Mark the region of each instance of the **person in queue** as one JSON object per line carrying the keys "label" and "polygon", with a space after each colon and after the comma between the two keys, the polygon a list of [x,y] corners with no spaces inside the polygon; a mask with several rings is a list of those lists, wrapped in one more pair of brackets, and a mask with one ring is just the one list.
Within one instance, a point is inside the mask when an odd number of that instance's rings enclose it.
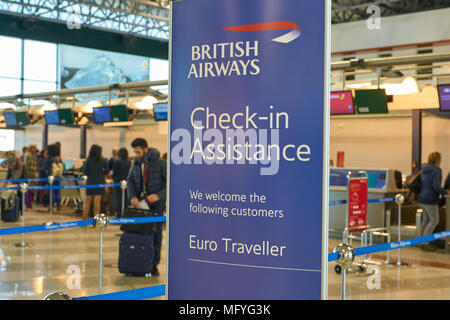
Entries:
{"label": "person in queue", "polygon": [[444,189],[449,190],[450,190],[450,172],[449,172],[444,183]]}
{"label": "person in queue", "polygon": [[[37,160],[36,158],[37,148],[35,144],[31,144],[29,147],[28,151],[24,165],[24,174],[25,178],[29,179],[33,179],[37,178]],[[33,191],[28,189],[25,195],[25,202],[27,209],[32,209],[32,204],[34,196],[34,195]],[[35,183],[33,182],[29,182],[29,185],[35,185]]]}
{"label": "person in queue", "polygon": [[[12,180],[23,179],[24,177],[24,166],[16,155],[17,154],[14,151],[8,152],[7,157],[7,169],[8,167],[6,179],[8,180]],[[19,210],[23,215],[22,200],[22,196],[23,198],[22,192],[18,191],[19,205]],[[20,185],[20,183],[16,182],[18,183],[13,183],[16,185]]]}
{"label": "person in queue", "polygon": [[120,149],[116,147],[112,149],[112,157],[110,158],[108,163],[109,165],[110,170],[112,170],[112,167],[115,160],[119,160],[119,151]]}
{"label": "person in queue", "polygon": [[[118,151],[118,155],[117,159],[114,159],[111,166],[111,169],[113,173],[113,179],[114,183],[119,183],[124,180],[126,181],[131,167],[131,161],[129,160],[128,151],[126,148],[120,148]],[[115,193],[117,212],[117,217],[122,217],[123,214],[122,209],[122,191],[121,187],[115,187]],[[128,198],[127,194],[125,191],[125,204],[129,202],[127,200]]]}
{"label": "person in queue", "polygon": [[[442,179],[442,171],[440,167],[441,159],[441,154],[438,152],[431,152],[428,157],[428,164],[423,165],[421,172],[421,177],[422,187],[418,195],[418,200],[423,212],[422,224],[420,230],[421,236],[429,235],[433,233],[439,222],[439,196],[441,195],[450,194],[450,191],[441,187]],[[431,251],[435,249],[430,243],[422,245],[421,249],[428,251]]]}
{"label": "person in queue", "polygon": [[[48,150],[47,156],[44,161],[42,172],[44,177],[47,178],[52,175],[55,178],[62,178],[63,174],[64,166],[61,159],[60,148],[57,144],[53,144],[48,146],[47,150]],[[59,211],[60,205],[60,192],[59,188],[52,191],[52,203],[48,205],[56,205]],[[54,186],[59,186],[61,181],[56,180],[53,183]]]}
{"label": "person in queue", "polygon": [[[48,151],[47,148],[46,148],[41,151],[41,152],[37,159],[37,164],[38,178],[46,178],[45,173],[44,166],[45,160],[48,155]],[[46,205],[49,201],[45,201],[44,197],[47,193],[47,191],[42,189],[43,190],[38,190],[38,194],[37,201],[40,204]],[[46,185],[46,182],[39,182],[39,185],[43,186]]]}
{"label": "person in queue", "polygon": [[20,162],[23,164],[25,164],[28,152],[28,150],[29,150],[27,146],[26,146],[22,148],[22,156],[20,158]]}
{"label": "person in queue", "polygon": [[[89,155],[83,166],[83,172],[87,177],[86,185],[92,185],[105,184],[105,175],[109,173],[108,163],[106,159],[102,157],[102,148],[98,145],[93,144],[90,149]],[[85,206],[83,212],[82,219],[89,219],[89,213],[93,203],[93,210],[94,216],[100,214],[101,206],[101,202],[102,198],[105,193],[105,188],[87,188],[86,191],[86,201]]]}
{"label": "person in queue", "polygon": [[[146,207],[142,202],[146,203],[150,209],[154,210],[158,215],[162,216],[165,208],[166,200],[166,171],[167,165],[165,161],[160,158],[160,152],[154,148],[149,148],[146,140],[142,138],[137,138],[131,144],[136,156],[127,179],[127,186],[130,203],[133,207],[138,208]],[[153,267],[151,273],[153,275],[160,275],[157,267],[160,261],[162,238],[162,225],[158,223],[157,231],[154,236],[154,253]]]}

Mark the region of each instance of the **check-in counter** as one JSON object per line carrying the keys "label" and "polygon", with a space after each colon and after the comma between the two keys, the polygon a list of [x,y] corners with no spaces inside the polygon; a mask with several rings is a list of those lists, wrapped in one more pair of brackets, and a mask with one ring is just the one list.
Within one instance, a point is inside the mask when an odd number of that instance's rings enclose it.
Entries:
{"label": "check-in counter", "polygon": [[[397,188],[395,182],[395,170],[391,169],[372,169],[334,168],[330,170],[330,201],[343,200],[347,200],[347,173],[352,172],[357,173],[361,171],[367,172],[368,180],[368,199],[379,199],[393,197],[402,190]],[[341,237],[346,224],[346,213],[347,207],[345,204],[329,206],[329,223],[330,235]],[[372,228],[384,227],[390,223],[386,221],[386,209],[393,206],[393,204],[382,202],[378,203],[368,203],[367,224]]]}

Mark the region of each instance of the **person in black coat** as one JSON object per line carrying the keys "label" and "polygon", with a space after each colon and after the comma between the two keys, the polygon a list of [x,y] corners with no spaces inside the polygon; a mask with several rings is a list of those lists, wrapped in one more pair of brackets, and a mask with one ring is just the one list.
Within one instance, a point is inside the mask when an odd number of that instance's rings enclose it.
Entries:
{"label": "person in black coat", "polygon": [[[108,161],[102,157],[102,148],[97,145],[92,145],[90,149],[88,158],[83,166],[83,172],[87,177],[87,185],[92,185],[105,184],[105,175],[109,173]],[[82,219],[88,219],[92,204],[94,205],[93,213],[94,211],[94,216],[100,214],[101,206],[101,202],[102,198],[105,193],[105,188],[86,188],[86,201],[83,213]]]}
{"label": "person in black coat", "polygon": [[[166,185],[167,181],[166,172],[167,166],[166,162],[160,158],[160,153],[157,149],[149,148],[146,139],[138,138],[133,141],[131,145],[136,156],[135,160],[132,165],[127,181],[127,187],[130,204],[137,209],[141,207],[140,201],[145,201],[150,208],[155,211],[158,215],[162,216],[165,208],[166,200]],[[151,273],[153,275],[160,275],[157,266],[160,261],[161,246],[162,240],[162,226],[159,222],[157,225],[157,231],[154,235],[154,253],[153,267]]]}
{"label": "person in black coat", "polygon": [[[128,150],[125,148],[121,148],[118,152],[118,159],[113,159],[111,166],[111,171],[112,169],[114,183],[120,183],[125,180],[126,182],[131,166],[131,162],[128,156]],[[115,187],[115,192],[116,204],[118,215],[118,217],[122,217],[123,214],[122,209],[122,191],[121,187]],[[124,206],[128,201],[127,194],[125,191],[125,199]]]}

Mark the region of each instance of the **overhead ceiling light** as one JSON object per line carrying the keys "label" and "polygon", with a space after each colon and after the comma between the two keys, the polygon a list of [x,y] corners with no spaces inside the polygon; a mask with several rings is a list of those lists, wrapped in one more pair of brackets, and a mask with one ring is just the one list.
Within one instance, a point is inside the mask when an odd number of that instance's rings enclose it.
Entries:
{"label": "overhead ceiling light", "polygon": [[153,104],[157,102],[157,100],[155,97],[151,96],[146,96],[139,102],[138,102],[135,104],[137,109],[140,110],[149,110],[153,109]]}
{"label": "overhead ceiling light", "polygon": [[380,86],[382,88],[386,90],[386,94],[391,95],[396,95],[415,94],[420,92],[417,82],[414,77],[408,76],[400,83],[385,83]]}
{"label": "overhead ceiling light", "polygon": [[133,121],[123,121],[121,122],[107,122],[102,125],[105,127],[118,127],[127,126],[131,126],[133,125]]}
{"label": "overhead ceiling light", "polygon": [[16,105],[15,105],[11,103],[0,103],[0,109],[14,109],[14,110],[16,109]]}
{"label": "overhead ceiling light", "polygon": [[372,86],[373,85],[369,82],[365,82],[367,83],[355,83],[346,85],[346,87],[353,89],[367,88]]}
{"label": "overhead ceiling light", "polygon": [[31,106],[41,106],[51,103],[47,100],[33,100],[28,104]]}
{"label": "overhead ceiling light", "polygon": [[81,108],[81,112],[86,113],[93,113],[93,108],[102,106],[102,105],[99,101],[95,100],[88,102],[86,105]]}

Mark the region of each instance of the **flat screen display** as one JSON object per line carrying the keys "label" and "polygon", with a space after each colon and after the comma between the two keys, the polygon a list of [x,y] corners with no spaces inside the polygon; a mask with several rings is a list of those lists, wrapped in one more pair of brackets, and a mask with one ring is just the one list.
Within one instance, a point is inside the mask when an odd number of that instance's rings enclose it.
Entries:
{"label": "flat screen display", "polygon": [[337,115],[354,114],[355,112],[353,103],[353,99],[352,92],[350,91],[335,91],[330,93],[330,107],[331,115]]}
{"label": "flat screen display", "polygon": [[153,109],[154,113],[155,121],[167,121],[168,119],[168,103],[155,103],[157,104],[153,104]]}
{"label": "flat screen display", "polygon": [[440,110],[443,111],[450,111],[450,84],[446,85],[439,85],[438,88],[439,97],[440,105]]}
{"label": "flat screen display", "polygon": [[386,95],[385,89],[373,89],[369,90],[355,90],[355,101],[357,108],[359,114],[377,114],[388,113],[388,98]]}
{"label": "flat screen display", "polygon": [[60,124],[65,125],[73,125],[74,123],[74,119],[73,114],[71,109],[59,109],[58,112],[59,120]]}
{"label": "flat screen display", "polygon": [[14,112],[6,112],[2,115],[4,115],[5,121],[7,127],[16,127],[17,125],[16,113]]}
{"label": "flat screen display", "polygon": [[58,112],[58,110],[51,110],[45,112],[45,120],[47,125],[58,125],[60,122]]}
{"label": "flat screen display", "polygon": [[125,105],[118,105],[116,106],[111,106],[111,116],[112,122],[123,122],[128,121],[128,114],[127,109]]}
{"label": "flat screen display", "polygon": [[96,123],[100,123],[111,122],[111,112],[109,107],[95,107],[97,108],[93,108],[94,115],[94,119]]}
{"label": "flat screen display", "polygon": [[16,112],[16,117],[17,125],[20,126],[25,126],[29,125],[30,121],[29,120],[28,113],[26,112]]}

